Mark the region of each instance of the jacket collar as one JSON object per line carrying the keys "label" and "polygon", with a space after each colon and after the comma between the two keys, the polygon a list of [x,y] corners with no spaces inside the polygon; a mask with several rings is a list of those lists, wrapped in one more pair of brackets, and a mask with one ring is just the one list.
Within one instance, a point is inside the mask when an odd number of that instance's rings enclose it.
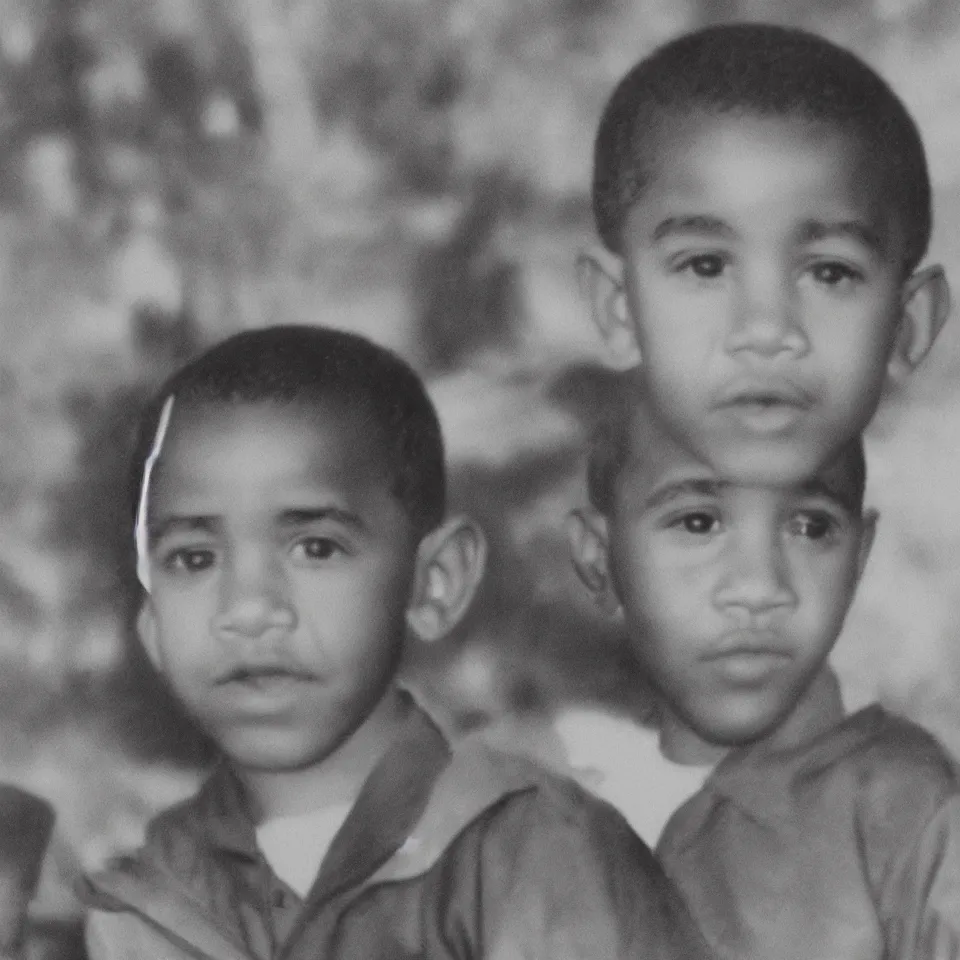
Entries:
{"label": "jacket collar", "polygon": [[428,805],[436,781],[450,761],[451,751],[446,736],[424,708],[409,698],[406,717],[398,737],[365,782],[345,822],[335,837],[322,865],[316,881],[307,898],[308,902],[323,900],[360,883],[371,875],[406,843]]}
{"label": "jacket collar", "polygon": [[773,735],[747,747],[733,750],[723,759],[705,785],[705,791],[721,795],[754,819],[768,823],[790,816],[795,801],[797,780],[829,765],[870,738],[886,716],[880,707],[869,707],[845,718],[838,682],[832,672],[824,671],[787,721]]}
{"label": "jacket collar", "polygon": [[[189,955],[207,960],[253,960],[252,956],[234,931],[215,921],[206,908],[184,892],[160,866],[150,863],[126,862],[124,869],[109,870],[81,880],[78,887],[79,896],[89,906],[110,911],[134,911],[146,917],[176,943],[188,947]],[[159,890],[164,891],[161,897],[156,894]]]}
{"label": "jacket collar", "polygon": [[[329,874],[338,876],[345,871],[351,876],[369,866],[373,871],[386,856],[401,845],[425,809],[434,781],[450,760],[450,746],[439,725],[409,692],[404,691],[403,716],[395,739],[365,782],[346,820],[334,839],[321,870],[321,880]],[[197,839],[215,854],[258,860],[261,856],[256,839],[256,829],[242,783],[226,761],[219,764],[199,792],[194,804]],[[355,853],[364,850],[364,863],[357,862]]]}

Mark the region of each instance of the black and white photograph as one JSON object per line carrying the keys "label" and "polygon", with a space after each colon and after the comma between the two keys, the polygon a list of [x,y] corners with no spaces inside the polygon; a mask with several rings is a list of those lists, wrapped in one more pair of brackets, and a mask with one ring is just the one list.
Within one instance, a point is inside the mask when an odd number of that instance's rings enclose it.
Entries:
{"label": "black and white photograph", "polygon": [[0,959],[24,960],[960,960],[960,331],[950,290],[960,288],[960,4],[949,0],[0,0]]}

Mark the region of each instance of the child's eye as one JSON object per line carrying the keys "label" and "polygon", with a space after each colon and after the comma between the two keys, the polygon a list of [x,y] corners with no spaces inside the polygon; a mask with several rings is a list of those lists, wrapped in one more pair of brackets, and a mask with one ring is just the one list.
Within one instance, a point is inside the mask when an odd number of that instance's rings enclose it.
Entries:
{"label": "child's eye", "polygon": [[185,547],[172,550],[163,556],[162,564],[165,569],[173,573],[193,574],[202,572],[212,568],[216,561],[216,556],[213,550],[206,548],[189,548]]}
{"label": "child's eye", "polygon": [[791,532],[795,535],[816,541],[820,541],[830,537],[836,530],[839,524],[825,512],[817,511],[804,511],[795,514],[790,523]]}
{"label": "child's eye", "polygon": [[811,272],[817,283],[830,287],[835,287],[845,283],[853,283],[863,280],[863,273],[848,265],[837,261],[823,261],[812,265]]}
{"label": "child's eye", "polygon": [[689,272],[701,279],[714,279],[722,275],[726,266],[726,260],[721,254],[698,254],[687,258],[680,262],[677,268],[679,272]]}
{"label": "child's eye", "polygon": [[677,517],[671,522],[670,526],[681,529],[687,533],[701,536],[715,533],[719,526],[719,519],[706,511],[690,511]]}
{"label": "child's eye", "polygon": [[301,538],[294,546],[294,552],[297,557],[304,560],[314,562],[329,560],[344,551],[341,545],[328,537],[313,536]]}

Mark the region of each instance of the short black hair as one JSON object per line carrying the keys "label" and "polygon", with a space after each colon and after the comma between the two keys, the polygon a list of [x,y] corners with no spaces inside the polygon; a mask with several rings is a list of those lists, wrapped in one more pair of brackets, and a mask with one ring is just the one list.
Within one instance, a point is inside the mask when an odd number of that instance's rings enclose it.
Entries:
{"label": "short black hair", "polygon": [[131,467],[131,515],[135,518],[146,460],[153,444],[161,411],[169,396],[177,403],[240,405],[264,403],[321,405],[332,402],[358,417],[359,429],[379,437],[392,482],[391,490],[408,514],[416,534],[423,536],[442,522],[446,506],[446,482],[443,439],[437,413],[418,374],[401,357],[359,335],[326,327],[289,325],[245,331],[220,342],[185,365],[164,382],[142,415]]}
{"label": "short black hair", "polygon": [[596,226],[603,243],[616,254],[622,253],[622,229],[628,213],[649,182],[657,135],[664,121],[698,112],[784,117],[823,123],[857,136],[869,156],[879,158],[886,174],[886,188],[903,232],[905,272],[910,273],[925,255],[932,227],[931,190],[925,152],[917,126],[900,98],[874,70],[851,52],[807,31],[768,24],[743,23],[716,26],[686,34],[656,49],[623,77],[605,105],[595,141],[592,198]]}
{"label": "short black hair", "polygon": [[[631,454],[631,433],[635,418],[639,416],[654,417],[653,409],[647,398],[642,379],[632,370],[618,375],[616,398],[595,425],[589,437],[586,468],[588,501],[603,516],[609,517],[614,509],[617,481]],[[823,473],[828,476],[839,471],[847,472],[849,483],[841,485],[851,493],[851,502],[847,505],[854,511],[862,511],[866,486],[867,470],[862,437],[858,434],[842,447],[830,464],[825,465]]]}

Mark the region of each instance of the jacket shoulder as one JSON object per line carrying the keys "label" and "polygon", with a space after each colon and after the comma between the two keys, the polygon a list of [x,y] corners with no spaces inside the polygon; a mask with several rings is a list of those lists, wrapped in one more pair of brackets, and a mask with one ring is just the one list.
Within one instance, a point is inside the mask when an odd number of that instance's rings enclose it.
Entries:
{"label": "jacket shoulder", "polygon": [[[486,908],[483,921],[492,956],[625,958],[640,956],[692,960],[710,955],[686,906],[645,843],[634,833],[620,812],[573,781],[525,757],[471,743],[462,752],[464,767],[492,775],[501,785],[501,800],[484,810],[479,828],[447,848],[452,860],[465,869],[473,890],[474,869],[483,874]],[[443,874],[446,882],[457,872]],[[456,756],[450,766],[455,776]]]}
{"label": "jacket shoulder", "polygon": [[854,791],[857,828],[866,858],[868,871],[875,886],[880,884],[894,862],[906,851],[914,848],[939,813],[960,798],[960,778],[956,762],[933,735],[913,722],[890,714],[879,708],[870,708],[862,717],[863,737],[844,759],[843,767]]}
{"label": "jacket shoulder", "polygon": [[960,770],[956,761],[932,734],[917,724],[876,707],[864,712],[861,722],[864,735],[847,759],[855,770],[860,781],[867,788],[874,784],[916,792],[923,791],[941,794],[944,798],[960,790]]}
{"label": "jacket shoulder", "polygon": [[569,828],[566,832],[587,837],[599,833],[606,837],[615,836],[628,845],[634,834],[618,812],[571,781],[542,767],[533,760],[492,747],[478,739],[468,737],[453,746],[449,763],[435,782],[425,809],[414,829],[417,842],[413,847],[415,853],[400,851],[369,882],[407,878],[422,873],[454,849],[465,832],[482,821],[489,826],[496,824],[496,833],[502,840],[508,821],[513,827],[506,830],[519,841],[526,828],[545,833],[552,827]]}
{"label": "jacket shoulder", "polygon": [[[586,815],[598,813],[620,818],[614,808],[584,788],[569,776],[544,765],[524,754],[514,753],[497,746],[492,746],[482,740],[469,738],[455,747],[445,777],[452,784],[457,784],[469,790],[475,789],[481,779],[491,789],[492,803],[514,794],[525,793],[534,795],[537,804],[554,810],[559,817],[579,821]],[[442,779],[438,786],[443,787]]]}
{"label": "jacket shoulder", "polygon": [[182,865],[189,868],[202,858],[201,842],[205,784],[197,793],[155,815],[147,824],[143,843],[138,848],[113,856],[98,869],[81,878],[77,886],[77,894],[86,905],[103,910],[116,910],[123,899],[122,892],[129,887],[153,884],[159,872],[163,872],[171,865]]}

